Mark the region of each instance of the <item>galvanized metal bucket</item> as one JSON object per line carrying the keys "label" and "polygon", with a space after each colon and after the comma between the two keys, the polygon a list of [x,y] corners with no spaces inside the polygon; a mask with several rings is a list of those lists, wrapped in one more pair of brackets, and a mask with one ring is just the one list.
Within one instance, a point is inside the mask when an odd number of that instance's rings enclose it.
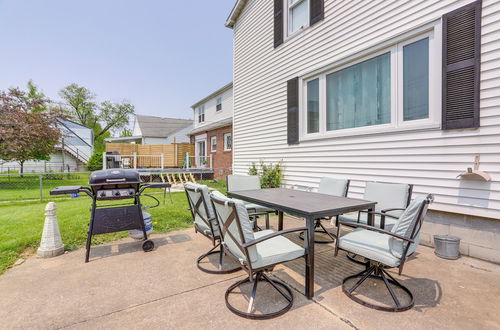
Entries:
{"label": "galvanized metal bucket", "polygon": [[445,235],[434,235],[435,250],[435,254],[441,258],[450,259],[457,259],[460,257],[459,248],[460,242],[460,238],[455,236]]}

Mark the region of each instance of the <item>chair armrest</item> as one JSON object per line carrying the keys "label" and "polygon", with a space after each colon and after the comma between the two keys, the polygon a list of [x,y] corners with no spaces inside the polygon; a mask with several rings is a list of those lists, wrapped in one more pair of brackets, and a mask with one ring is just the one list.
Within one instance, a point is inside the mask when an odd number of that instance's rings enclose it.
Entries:
{"label": "chair armrest", "polygon": [[252,246],[267,240],[274,237],[283,235],[288,233],[307,230],[307,227],[297,227],[299,228],[294,228],[283,230],[276,232],[272,232],[274,233],[259,238],[247,243],[241,245],[245,248]]}
{"label": "chair armrest", "polygon": [[252,212],[247,214],[250,216],[265,215],[269,213],[270,212]]}
{"label": "chair armrest", "polygon": [[380,228],[366,225],[362,224],[358,224],[348,223],[340,221],[339,223],[353,227],[366,229],[371,231],[375,231],[381,233],[412,243],[414,243],[414,240],[391,232]]}
{"label": "chair armrest", "polygon": [[387,212],[401,210],[399,211],[403,211],[406,209],[404,208],[388,208],[390,209],[385,209],[381,210],[382,213],[386,213]]}
{"label": "chair armrest", "polygon": [[[384,211],[383,209],[382,212],[368,211],[360,211],[358,212],[368,213],[376,215],[384,216],[385,217],[389,217],[395,219],[399,219],[399,217],[394,216],[390,214],[383,213]],[[389,210],[391,210],[390,208]]]}

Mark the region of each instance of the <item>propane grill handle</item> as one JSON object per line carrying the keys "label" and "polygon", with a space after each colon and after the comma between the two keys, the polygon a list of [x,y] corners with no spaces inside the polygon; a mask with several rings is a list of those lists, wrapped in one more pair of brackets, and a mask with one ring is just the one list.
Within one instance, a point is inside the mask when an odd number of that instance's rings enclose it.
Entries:
{"label": "propane grill handle", "polygon": [[117,179],[106,179],[106,182],[124,182],[127,180],[124,178],[121,178]]}

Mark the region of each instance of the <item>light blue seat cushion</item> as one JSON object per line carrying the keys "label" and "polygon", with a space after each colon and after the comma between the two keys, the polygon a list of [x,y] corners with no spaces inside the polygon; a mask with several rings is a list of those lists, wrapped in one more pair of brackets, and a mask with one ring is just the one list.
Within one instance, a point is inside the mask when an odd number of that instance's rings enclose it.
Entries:
{"label": "light blue seat cushion", "polygon": [[245,190],[252,190],[261,189],[260,179],[258,176],[240,175],[227,175],[227,189],[229,192],[233,192]]}
{"label": "light blue seat cushion", "polygon": [[[357,214],[344,214],[339,216],[339,221],[341,221],[351,223],[357,223]],[[384,229],[389,231],[393,228],[397,221],[397,220],[389,217],[385,217],[385,225]],[[363,224],[367,224],[367,213],[361,212],[360,216],[360,220],[359,223]],[[380,229],[380,216],[377,215],[373,218],[375,218],[375,227],[379,227]]]}
{"label": "light blue seat cushion", "polygon": [[346,194],[348,180],[344,179],[339,179],[333,178],[325,177],[320,180],[319,186],[317,192],[319,193],[331,195],[336,196],[342,197]]}
{"label": "light blue seat cushion", "polygon": [[[218,191],[211,192],[211,198],[222,202],[225,204],[215,204],[215,208],[217,212],[220,221],[225,225],[234,209],[229,204],[230,202],[234,203],[235,207],[241,225],[239,227],[235,218],[228,228],[228,232],[232,234],[230,236],[227,232],[222,239],[224,243],[231,253],[237,257],[242,261],[246,261],[246,257],[242,250],[238,246],[250,241],[254,240],[254,232],[253,234],[254,223],[249,220],[248,213],[245,206],[242,201],[231,199],[227,197]],[[248,250],[251,261],[256,260],[256,247],[250,247]]]}
{"label": "light blue seat cushion", "polygon": [[[210,220],[208,219],[213,219],[212,224],[214,231],[213,236],[219,236],[219,230],[217,221],[215,219],[215,213],[212,205],[210,199],[210,193],[208,188],[206,185],[202,185],[189,182],[184,185],[184,187],[190,189],[187,192],[193,204],[190,206],[195,214],[194,217],[194,222],[198,230],[206,234],[212,235],[209,225],[205,222]],[[198,209],[199,214],[195,212],[194,208],[197,203],[203,196],[203,202],[201,203]]]}
{"label": "light blue seat cushion", "polygon": [[[289,240],[289,239],[283,236],[278,236],[264,241],[255,245],[257,255],[256,260],[252,262],[252,268],[259,268],[296,259],[297,258],[303,256],[305,253],[305,249]],[[263,230],[265,231],[255,232],[254,235],[255,239],[274,233],[272,230]]]}
{"label": "light blue seat cushion", "polygon": [[389,241],[390,241],[390,236],[388,235],[360,228],[359,228],[339,238],[339,247],[342,249],[375,261],[381,262],[385,265],[392,267],[398,267],[401,261],[394,255],[391,252]]}

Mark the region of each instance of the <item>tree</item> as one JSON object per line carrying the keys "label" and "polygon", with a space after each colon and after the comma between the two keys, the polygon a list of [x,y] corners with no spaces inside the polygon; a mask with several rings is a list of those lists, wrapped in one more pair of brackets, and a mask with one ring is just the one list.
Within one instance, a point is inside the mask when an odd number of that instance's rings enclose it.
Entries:
{"label": "tree", "polygon": [[28,160],[50,160],[50,155],[54,150],[61,136],[60,130],[57,126],[57,118],[62,115],[56,111],[49,109],[47,105],[49,101],[41,95],[36,96],[28,91],[27,93],[17,88],[13,88],[5,92],[0,90],[0,159],[19,162],[21,166],[21,176],[24,171],[24,162]]}
{"label": "tree", "polygon": [[59,94],[65,101],[70,110],[70,113],[75,120],[83,125],[92,128],[94,133],[94,145],[100,145],[105,137],[108,137],[112,131],[118,131],[123,128],[128,124],[130,116],[134,114],[135,108],[133,105],[125,101],[117,103],[113,103],[109,101],[105,101],[99,104],[95,103],[95,94],[86,88],[73,83],[62,89]]}
{"label": "tree", "polygon": [[133,136],[133,134],[132,130],[126,127],[125,127],[120,134],[120,137],[129,137]]}

